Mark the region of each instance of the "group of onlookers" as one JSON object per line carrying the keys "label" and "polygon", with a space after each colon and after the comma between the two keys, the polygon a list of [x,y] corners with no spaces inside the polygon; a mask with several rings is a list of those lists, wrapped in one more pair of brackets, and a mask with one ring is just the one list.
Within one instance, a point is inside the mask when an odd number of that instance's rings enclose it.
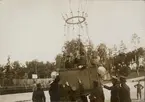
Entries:
{"label": "group of onlookers", "polygon": [[[99,81],[93,81],[93,89],[87,93],[85,92],[84,87],[81,81],[79,79],[78,84],[78,88],[74,87],[71,87],[67,81],[64,85],[61,85],[60,87],[59,83],[60,79],[59,74],[52,82],[50,85],[49,89],[50,101],[53,102],[88,102],[88,98],[90,101],[91,102],[105,102],[105,96],[103,90],[103,88],[107,89],[111,91],[111,95],[110,102],[131,102],[130,89],[128,85],[126,83],[126,78],[123,76],[118,77],[114,76],[112,76],[111,83],[112,81],[112,86],[108,86],[104,85]],[[46,102],[46,100],[45,95],[41,87],[41,84],[36,84],[37,88],[34,90],[32,98],[33,102]],[[143,89],[143,86],[139,83],[133,87],[137,88],[137,97],[139,100],[139,96],[141,99],[141,89]]]}

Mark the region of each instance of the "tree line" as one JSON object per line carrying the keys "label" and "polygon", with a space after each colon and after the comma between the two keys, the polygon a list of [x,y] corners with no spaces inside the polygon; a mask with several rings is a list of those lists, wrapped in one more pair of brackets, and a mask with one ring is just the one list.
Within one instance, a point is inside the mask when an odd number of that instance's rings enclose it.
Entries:
{"label": "tree line", "polygon": [[[50,77],[50,74],[53,69],[54,71],[55,66],[54,63],[48,62],[48,61],[44,63],[43,61],[31,60],[33,61],[26,61],[25,66],[20,64],[20,62],[19,61],[15,61],[10,64],[11,65],[0,66],[0,78],[14,78],[18,79],[27,78],[32,78],[32,74],[37,74],[39,78],[45,78]],[[26,75],[27,73],[27,77]]]}
{"label": "tree line", "polygon": [[[135,50],[128,52],[126,52],[127,49],[125,44],[121,41],[120,47],[121,48],[117,49],[115,44],[113,48],[108,48],[104,43],[100,43],[97,47],[94,47],[93,43],[90,42],[89,45],[85,45],[80,39],[74,39],[70,41],[67,41],[64,45],[62,53],[56,55],[55,62],[48,62],[50,61],[45,62],[36,60],[28,61],[26,61],[25,66],[20,64],[20,62],[19,61],[15,61],[10,64],[11,65],[6,65],[4,66],[0,65],[0,78],[15,78],[19,79],[29,77],[27,78],[32,78],[32,74],[37,74],[38,76],[38,78],[45,78],[50,77],[50,73],[57,68],[62,69],[66,69],[66,67],[64,67],[65,62],[69,57],[69,61],[74,60],[77,55],[78,58],[78,52],[80,52],[80,54],[84,55],[83,59],[88,60],[87,63],[90,63],[90,67],[92,67],[95,65],[99,66],[101,64],[109,71],[111,70],[112,66],[114,66],[118,64],[124,62],[127,66],[132,61],[136,61],[137,65],[139,63],[138,60],[139,57],[145,55],[145,50],[143,47],[137,48]],[[138,38],[136,34],[135,35],[134,33],[133,38],[134,39]],[[135,41],[135,40],[132,41],[136,42]],[[72,66],[71,68],[73,68]],[[136,43],[135,44],[136,46]]]}

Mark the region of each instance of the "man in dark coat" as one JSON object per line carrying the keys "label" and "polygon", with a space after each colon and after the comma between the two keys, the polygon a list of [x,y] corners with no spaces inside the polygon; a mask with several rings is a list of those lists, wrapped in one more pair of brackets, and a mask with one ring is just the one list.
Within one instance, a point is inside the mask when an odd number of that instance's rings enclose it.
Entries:
{"label": "man in dark coat", "polygon": [[64,101],[68,102],[66,101],[70,101],[71,93],[71,87],[70,87],[68,82],[66,82],[64,86],[63,84],[63,89],[64,93],[63,91]]}
{"label": "man in dark coat", "polygon": [[90,97],[91,102],[104,102],[105,100],[105,98],[103,90],[101,84],[100,86],[98,81],[93,81],[94,88],[93,89],[91,95],[91,99]]}
{"label": "man in dark coat", "polygon": [[55,80],[51,83],[49,91],[50,97],[50,101],[53,102],[59,102],[60,100],[60,95],[59,84],[58,84],[60,80],[59,74],[58,76],[56,76]]}
{"label": "man in dark coat", "polygon": [[72,86],[74,87],[71,87],[70,95],[69,99],[70,97],[70,102],[76,102],[77,99],[76,94],[77,96],[76,91],[76,87]]}
{"label": "man in dark coat", "polygon": [[126,78],[124,76],[120,76],[120,81],[121,85],[120,90],[120,102],[131,102],[130,92],[130,88],[129,87],[126,83]]}
{"label": "man in dark coat", "polygon": [[104,85],[104,89],[105,88],[109,90],[111,90],[111,101],[109,102],[123,102],[121,101],[120,100],[119,94],[120,88],[120,87],[118,79],[116,76],[113,76],[112,78],[112,82],[113,86],[109,87],[109,86]]}
{"label": "man in dark coat", "polygon": [[79,78],[78,81],[78,87],[79,97],[81,98],[82,102],[88,102],[87,99],[85,92],[84,86],[81,80]]}
{"label": "man in dark coat", "polygon": [[33,92],[32,99],[33,102],[46,102],[46,100],[44,92],[41,88],[41,84],[37,84],[37,89]]}
{"label": "man in dark coat", "polygon": [[78,83],[79,87],[78,88],[79,94],[80,96],[84,94],[84,87],[82,82],[79,78]]}

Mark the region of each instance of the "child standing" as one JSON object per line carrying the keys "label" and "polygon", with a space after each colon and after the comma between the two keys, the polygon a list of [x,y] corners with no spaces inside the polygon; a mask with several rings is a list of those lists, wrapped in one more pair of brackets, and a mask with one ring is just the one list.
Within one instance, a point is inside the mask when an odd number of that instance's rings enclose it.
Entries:
{"label": "child standing", "polygon": [[137,98],[138,100],[140,96],[140,100],[142,98],[142,94],[141,91],[144,87],[140,84],[140,81],[137,82],[139,83],[133,86],[136,88],[137,88]]}

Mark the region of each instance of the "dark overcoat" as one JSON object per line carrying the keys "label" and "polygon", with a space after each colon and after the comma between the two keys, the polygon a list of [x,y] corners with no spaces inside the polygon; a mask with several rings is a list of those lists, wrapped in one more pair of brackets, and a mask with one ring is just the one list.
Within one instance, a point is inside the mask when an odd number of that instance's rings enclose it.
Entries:
{"label": "dark overcoat", "polygon": [[119,96],[120,92],[120,87],[118,85],[114,85],[110,87],[105,85],[104,88],[109,89],[107,90],[111,90],[111,101],[109,102],[123,102],[121,101],[120,100],[120,96],[119,98],[120,94]]}
{"label": "dark overcoat", "polygon": [[46,102],[46,100],[44,92],[42,89],[38,89],[34,91],[32,97],[32,101],[35,102]]}
{"label": "dark overcoat", "polygon": [[120,91],[120,102],[131,102],[130,91],[130,89],[128,85],[124,83],[125,84],[121,84]]}
{"label": "dark overcoat", "polygon": [[105,100],[104,93],[102,87],[100,86],[101,87],[97,87],[92,90],[91,97],[91,102],[104,102]]}
{"label": "dark overcoat", "polygon": [[59,76],[57,76],[53,83],[50,85],[49,93],[50,95],[50,101],[53,102],[59,102],[60,100],[60,88],[59,84],[58,84],[60,79]]}

